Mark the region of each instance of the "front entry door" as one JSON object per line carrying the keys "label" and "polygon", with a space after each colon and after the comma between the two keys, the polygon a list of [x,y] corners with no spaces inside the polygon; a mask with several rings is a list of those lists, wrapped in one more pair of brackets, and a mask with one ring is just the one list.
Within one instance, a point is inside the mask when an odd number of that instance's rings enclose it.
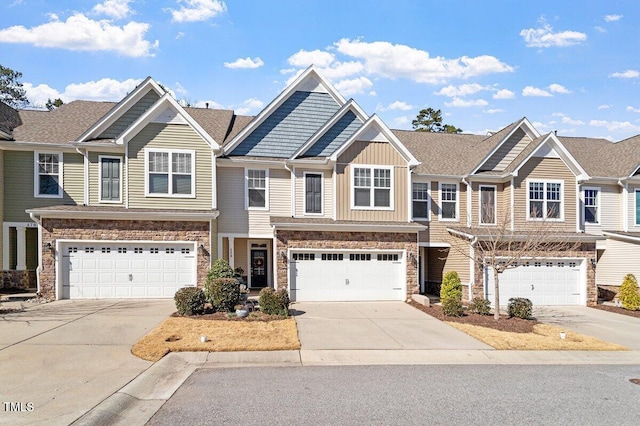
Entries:
{"label": "front entry door", "polygon": [[267,250],[251,250],[251,282],[250,284],[252,288],[261,288],[267,286]]}

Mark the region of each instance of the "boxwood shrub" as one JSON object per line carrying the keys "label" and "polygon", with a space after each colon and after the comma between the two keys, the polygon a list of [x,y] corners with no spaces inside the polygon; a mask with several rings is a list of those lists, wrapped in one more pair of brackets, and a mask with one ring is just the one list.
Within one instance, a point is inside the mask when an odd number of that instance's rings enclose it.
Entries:
{"label": "boxwood shrub", "polygon": [[213,310],[217,312],[232,312],[239,301],[241,294],[239,281],[235,278],[214,278],[209,280],[205,283],[204,294],[208,303],[210,303]]}
{"label": "boxwood shrub", "polygon": [[530,299],[524,298],[510,298],[508,304],[508,313],[509,317],[514,317],[528,320],[532,318],[532,303]]}
{"label": "boxwood shrub", "polygon": [[177,291],[174,296],[174,300],[176,305],[177,313],[182,316],[197,315],[203,313],[204,309],[205,299],[204,293],[202,289],[197,287],[184,287]]}
{"label": "boxwood shrub", "polygon": [[266,314],[273,315],[288,316],[288,311],[290,300],[288,293],[285,289],[275,290],[267,287],[261,290],[259,296],[259,305],[262,312]]}
{"label": "boxwood shrub", "polygon": [[470,312],[482,315],[490,315],[490,301],[484,298],[476,297],[471,302],[468,307]]}

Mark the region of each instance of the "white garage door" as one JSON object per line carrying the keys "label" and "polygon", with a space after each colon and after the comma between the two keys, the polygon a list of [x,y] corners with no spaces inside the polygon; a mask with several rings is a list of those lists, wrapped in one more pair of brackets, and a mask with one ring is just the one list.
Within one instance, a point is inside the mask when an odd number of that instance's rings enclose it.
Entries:
{"label": "white garage door", "polygon": [[164,298],[173,297],[178,288],[196,285],[196,255],[194,243],[138,243],[129,241],[123,242],[85,242],[79,241],[61,244],[62,258],[61,263],[62,298]]}
{"label": "white garage door", "polygon": [[333,251],[331,252],[292,252],[290,256],[289,271],[290,294],[293,301],[366,301],[389,300],[405,300],[405,270],[402,252],[353,252]]}
{"label": "white garage door", "polygon": [[[530,299],[534,306],[549,305],[581,305],[581,261],[573,259],[569,260],[563,259],[546,260],[522,262],[520,266],[512,269],[508,269],[500,275],[500,305],[507,305],[510,298],[521,297]],[[493,270],[489,269],[485,271],[487,287],[487,297],[493,304],[494,284]]]}

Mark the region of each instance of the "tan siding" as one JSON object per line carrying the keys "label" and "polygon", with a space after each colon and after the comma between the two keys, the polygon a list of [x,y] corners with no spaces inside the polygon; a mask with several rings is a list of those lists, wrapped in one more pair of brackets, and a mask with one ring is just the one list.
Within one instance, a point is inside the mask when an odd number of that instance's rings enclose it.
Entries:
{"label": "tan siding", "polygon": [[247,241],[247,240],[243,238],[236,238],[234,241],[234,268],[241,267],[247,275],[248,267]]}
{"label": "tan siding", "polygon": [[470,280],[469,266],[470,262],[468,257],[458,252],[454,249],[434,248],[429,248],[427,251],[427,273],[426,280],[430,282],[441,282],[445,274],[451,271],[455,271],[459,274],[460,279],[463,284],[468,284]]}
{"label": "tan siding", "polygon": [[320,217],[329,218],[333,217],[333,191],[332,170],[308,170],[296,168],[295,173],[296,178],[295,187],[295,216],[300,217],[305,216],[305,200],[305,185],[304,176],[305,172],[310,173],[323,173],[322,189],[323,205],[323,215],[309,215],[309,217]]}
{"label": "tan siding", "polygon": [[290,172],[286,170],[269,169],[269,211],[255,210],[248,210],[249,233],[255,235],[271,235],[273,232],[270,222],[270,216],[291,216],[291,189]]}
{"label": "tan siding", "polygon": [[217,180],[218,208],[220,212],[218,220],[218,233],[247,234],[249,229],[248,220],[248,212],[245,208],[244,191],[244,168],[239,168],[217,167]]}
{"label": "tan siding", "polygon": [[[621,213],[620,208],[620,201],[622,197],[620,187],[615,185],[590,185],[586,184],[585,187],[591,187],[600,188],[600,225],[586,224],[584,226],[585,232],[593,234],[602,234],[602,230],[615,230],[622,229]],[[580,210],[581,220],[584,221],[584,207],[581,199],[580,206]]]}
{"label": "tan siding", "polygon": [[482,170],[504,170],[523,150],[531,140],[522,129],[517,129],[509,139],[502,144],[485,164],[482,168]]}
{"label": "tan siding", "polygon": [[[129,197],[129,208],[163,208],[186,209],[212,209],[212,182],[211,151],[209,145],[189,126],[183,125],[150,123],[128,143],[128,149]],[[195,150],[196,182],[195,186],[196,198],[150,197],[145,197],[145,148],[176,149],[184,149]]]}
{"label": "tan siding", "polygon": [[626,274],[633,273],[636,277],[640,277],[640,262],[637,260],[640,259],[640,244],[629,243],[609,238],[606,242],[606,249],[602,254],[598,262],[596,272],[596,285],[611,285],[616,286],[621,284]]}
{"label": "tan siding", "polygon": [[[90,205],[96,205],[100,204],[100,179],[99,181],[100,173],[100,168],[99,157],[102,156],[117,157],[121,158],[122,166],[122,201],[121,205],[126,203],[126,191],[127,187],[126,174],[126,168],[124,162],[124,156],[122,155],[111,153],[105,153],[89,152],[89,201]],[[112,205],[115,203],[107,203]]]}
{"label": "tan siding", "polygon": [[64,162],[63,181],[63,186],[65,194],[65,198],[70,197],[77,204],[84,204],[84,157],[79,154],[64,153],[63,158]]}
{"label": "tan siding", "polygon": [[[440,207],[440,199],[439,182],[435,181],[431,181],[431,193],[432,197],[431,208],[430,239],[433,242],[442,242],[447,240],[449,235],[446,229],[452,226],[457,227],[462,226],[466,226],[467,208],[467,185],[460,183],[458,184],[459,192],[458,202],[459,202],[459,221],[440,221],[439,217]],[[447,183],[455,183],[453,182],[444,182]]]}
{"label": "tan siding", "polygon": [[576,181],[575,177],[569,168],[565,165],[561,159],[555,158],[543,158],[533,157],[519,170],[519,175],[515,180],[515,191],[514,196],[516,229],[529,226],[533,223],[527,220],[527,179],[540,179],[563,180],[564,208],[564,222],[548,222],[568,232],[575,232],[576,228]]}
{"label": "tan siding", "polygon": [[228,252],[229,246],[229,240],[227,237],[223,237],[222,242],[222,254],[221,258],[227,261],[229,261],[229,250]]}
{"label": "tan siding", "polygon": [[[15,222],[31,222],[29,215],[25,213],[26,209],[59,205],[63,204],[68,205],[83,204],[83,191],[77,194],[77,186],[71,185],[72,194],[74,198],[64,190],[62,198],[34,198],[34,151],[5,151],[4,156],[4,221]],[[81,157],[77,154],[69,153],[63,153],[63,162],[69,158],[73,165],[74,157]],[[74,165],[67,167],[63,163],[63,174],[69,169],[73,176],[76,170]],[[80,182],[84,181],[81,174]],[[63,177],[63,183],[68,179]]]}

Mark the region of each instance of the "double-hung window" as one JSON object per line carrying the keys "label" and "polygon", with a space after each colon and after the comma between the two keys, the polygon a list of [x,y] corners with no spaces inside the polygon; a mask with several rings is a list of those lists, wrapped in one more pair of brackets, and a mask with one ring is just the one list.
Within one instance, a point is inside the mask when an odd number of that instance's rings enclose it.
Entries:
{"label": "double-hung window", "polygon": [[268,209],[268,171],[264,169],[246,169],[245,173],[246,189],[246,205],[248,209]]}
{"label": "double-hung window", "polygon": [[556,181],[528,181],[528,203],[527,207],[528,211],[528,219],[533,220],[563,220],[563,186],[562,182]]}
{"label": "double-hung window", "polygon": [[393,209],[392,200],[393,194],[392,189],[393,169],[390,167],[362,166],[353,166],[353,178],[352,207],[356,209]]}
{"label": "double-hung window", "polygon": [[636,226],[640,226],[640,189],[635,189],[635,224]]}
{"label": "double-hung window", "polygon": [[34,152],[35,157],[34,196],[46,198],[62,198],[62,153],[38,152]]}
{"label": "double-hung window", "polygon": [[458,183],[440,183],[440,219],[443,220],[457,221],[459,213],[458,200]]}
{"label": "double-hung window", "polygon": [[430,216],[429,183],[427,182],[413,182],[412,187],[412,201],[413,219],[420,219],[429,220]]}
{"label": "double-hung window", "polygon": [[600,188],[584,188],[583,193],[583,216],[585,224],[600,224]]}
{"label": "double-hung window", "polygon": [[147,150],[146,155],[147,159],[146,163],[147,167],[147,196],[191,197],[195,196],[195,152],[183,150]]}

